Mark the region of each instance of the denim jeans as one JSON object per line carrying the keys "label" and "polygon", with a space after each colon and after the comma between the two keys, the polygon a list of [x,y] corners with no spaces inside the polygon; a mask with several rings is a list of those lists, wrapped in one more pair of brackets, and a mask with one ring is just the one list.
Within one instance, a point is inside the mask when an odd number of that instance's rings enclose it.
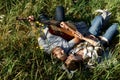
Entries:
{"label": "denim jeans", "polygon": [[95,36],[99,36],[102,28],[103,26],[102,27],[103,21],[103,20],[102,16],[96,16],[91,23],[91,27],[89,28],[89,32]]}
{"label": "denim jeans", "polygon": [[118,25],[119,24],[115,23],[108,28],[103,36],[104,37],[110,42],[111,41],[113,36],[117,33],[117,29]]}
{"label": "denim jeans", "polygon": [[[108,24],[103,22],[108,22],[104,20],[103,20],[102,16],[96,16],[93,20],[91,24],[91,27],[89,28],[89,32],[94,35],[96,36],[100,36],[101,30],[103,28],[103,24]],[[104,37],[109,41],[107,42],[111,41],[112,37],[116,34],[118,25],[116,24],[118,23],[115,23],[108,28],[103,36]]]}
{"label": "denim jeans", "polygon": [[[109,19],[108,18],[104,20],[103,20],[102,16],[96,16],[93,20],[91,24],[92,25],[89,29],[89,33],[95,35],[96,36],[100,36],[101,30],[104,26],[102,25],[108,24],[106,22],[108,21],[105,21]],[[113,37],[117,32],[118,23],[117,25],[117,23],[113,23],[105,32],[105,33],[101,36],[107,39],[109,43],[112,39]],[[102,57],[103,59],[108,58],[109,52],[109,48],[107,49],[104,51],[103,50]],[[98,58],[97,62],[98,61],[99,64],[101,61],[102,60]],[[103,44],[105,47],[106,43],[106,42],[101,44]]]}

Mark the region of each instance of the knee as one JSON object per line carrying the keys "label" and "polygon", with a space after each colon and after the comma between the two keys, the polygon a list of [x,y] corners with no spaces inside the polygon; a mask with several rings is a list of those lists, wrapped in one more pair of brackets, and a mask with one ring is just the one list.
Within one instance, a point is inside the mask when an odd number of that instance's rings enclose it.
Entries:
{"label": "knee", "polygon": [[112,27],[115,27],[117,30],[118,26],[118,23],[113,23]]}
{"label": "knee", "polygon": [[113,30],[116,30],[117,32],[118,27],[118,23],[114,23],[109,27]]}
{"label": "knee", "polygon": [[102,25],[103,20],[102,16],[98,15],[100,16],[96,16],[95,18],[91,23],[92,26],[101,25]]}

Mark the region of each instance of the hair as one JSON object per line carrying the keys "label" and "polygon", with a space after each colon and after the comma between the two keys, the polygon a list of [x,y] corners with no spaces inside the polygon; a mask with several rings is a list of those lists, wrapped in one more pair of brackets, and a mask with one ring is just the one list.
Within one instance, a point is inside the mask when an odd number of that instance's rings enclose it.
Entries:
{"label": "hair", "polygon": [[75,70],[80,68],[83,62],[81,61],[75,61],[75,60],[71,62],[70,65],[65,64],[65,67],[69,70]]}
{"label": "hair", "polygon": [[[51,50],[52,57],[54,54],[54,52],[56,48],[62,48],[59,46],[57,46]],[[54,58],[56,58],[55,55]]]}

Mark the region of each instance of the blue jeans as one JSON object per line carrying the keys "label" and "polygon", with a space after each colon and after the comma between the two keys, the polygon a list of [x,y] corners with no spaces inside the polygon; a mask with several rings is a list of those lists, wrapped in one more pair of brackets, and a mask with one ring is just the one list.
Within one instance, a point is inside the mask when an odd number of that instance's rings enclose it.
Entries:
{"label": "blue jeans", "polygon": [[[89,29],[89,33],[95,35],[96,36],[100,36],[101,30],[104,26],[102,25],[105,25],[107,21],[106,20],[106,18],[104,21],[102,17],[103,16],[96,16],[93,20],[91,24],[92,25]],[[111,25],[105,32],[102,36],[108,40],[108,42],[110,42],[115,34],[117,33],[117,27],[118,27],[117,23],[115,23]],[[108,58],[109,52],[109,50],[107,49],[102,53],[102,57],[103,59]],[[101,43],[104,47],[107,46],[106,43],[107,42],[103,42]],[[98,58],[98,63],[102,62],[100,61],[102,60]],[[107,19],[108,20],[108,17]]]}
{"label": "blue jeans", "polygon": [[89,28],[89,32],[94,35],[97,36],[99,36],[101,32],[101,30],[103,26],[102,25],[104,21],[103,20],[102,16],[96,16],[91,23],[91,27]]}
{"label": "blue jeans", "polygon": [[117,29],[118,25],[119,24],[115,23],[108,28],[103,36],[104,37],[110,42],[111,41],[113,36],[117,33]]}
{"label": "blue jeans", "polygon": [[[103,20],[102,16],[96,16],[93,20],[91,24],[91,27],[89,28],[89,32],[94,35],[96,36],[100,36],[101,30],[103,28],[103,24],[107,24],[103,22],[107,22]],[[103,36],[104,37],[109,41],[107,42],[110,42],[113,36],[116,34],[118,25],[116,24],[118,23],[115,23],[108,28]]]}

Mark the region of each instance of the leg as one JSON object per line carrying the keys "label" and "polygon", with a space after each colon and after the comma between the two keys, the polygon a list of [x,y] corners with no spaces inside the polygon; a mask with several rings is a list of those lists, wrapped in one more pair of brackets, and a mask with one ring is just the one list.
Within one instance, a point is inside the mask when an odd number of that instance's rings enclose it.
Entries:
{"label": "leg", "polygon": [[104,37],[108,40],[109,43],[111,41],[113,36],[117,33],[117,29],[118,25],[119,24],[115,23],[113,25],[109,27],[103,36]]}
{"label": "leg", "polygon": [[105,10],[104,10],[99,9],[94,12],[97,12],[101,13],[101,17],[102,16],[104,21],[103,26],[106,26],[106,22],[107,24],[110,18],[111,12],[108,12],[106,8]]}
{"label": "leg", "polygon": [[60,21],[64,21],[65,15],[64,11],[64,7],[62,6],[57,6],[56,9],[55,16],[55,20]]}
{"label": "leg", "polygon": [[88,28],[85,22],[81,21],[82,22],[76,22],[75,25],[77,29],[81,34],[86,36],[88,31]]}
{"label": "leg", "polygon": [[96,16],[92,22],[91,25],[93,25],[89,28],[89,32],[94,35],[96,36],[100,36],[98,35],[100,34],[103,22],[103,20],[102,16]]}
{"label": "leg", "polygon": [[96,36],[100,36],[99,35],[101,31],[101,28],[103,28],[109,20],[110,18],[111,13],[106,10],[96,10],[96,12],[98,12],[103,13],[99,16],[96,16],[94,20],[93,20],[91,24],[92,24],[92,25],[89,30],[90,33]]}

